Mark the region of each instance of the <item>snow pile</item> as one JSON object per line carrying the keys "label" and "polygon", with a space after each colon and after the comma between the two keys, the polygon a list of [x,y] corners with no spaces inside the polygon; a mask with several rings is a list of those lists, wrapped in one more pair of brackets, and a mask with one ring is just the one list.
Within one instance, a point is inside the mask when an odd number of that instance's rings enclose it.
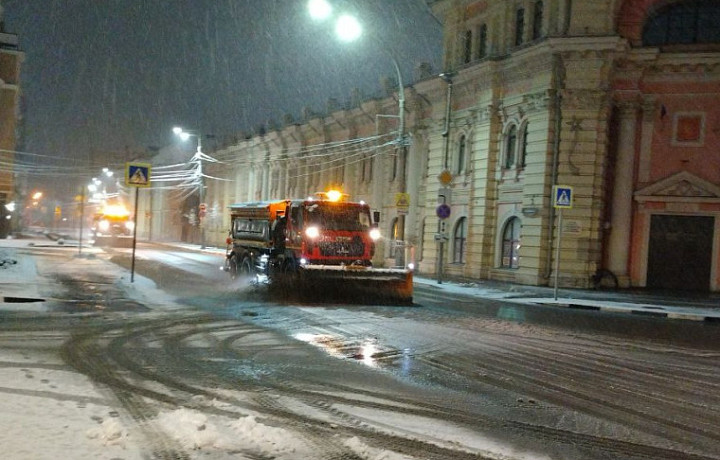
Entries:
{"label": "snow pile", "polygon": [[185,450],[219,450],[229,452],[236,452],[241,451],[265,456],[279,460],[295,460],[299,458],[312,458],[312,451],[299,436],[283,428],[270,426],[259,422],[255,415],[247,415],[235,420],[229,420],[218,417],[210,418],[204,414],[185,408],[161,414],[157,419],[161,429],[181,444]]}
{"label": "snow pile", "polygon": [[119,421],[115,419],[109,419],[102,422],[99,427],[88,430],[86,434],[89,439],[97,439],[101,441],[104,446],[113,445],[117,445],[124,446],[126,438],[128,437],[127,431]]}
{"label": "snow pile", "polygon": [[220,438],[217,428],[210,423],[205,415],[197,412],[186,409],[179,409],[174,411],[161,414],[158,418],[158,422],[164,430],[172,435],[181,444],[184,449],[195,450],[218,446]]}
{"label": "snow pile", "polygon": [[345,442],[344,445],[353,451],[355,454],[364,459],[371,460],[415,460],[415,458],[406,456],[392,452],[373,448],[364,443],[358,437],[352,437]]}

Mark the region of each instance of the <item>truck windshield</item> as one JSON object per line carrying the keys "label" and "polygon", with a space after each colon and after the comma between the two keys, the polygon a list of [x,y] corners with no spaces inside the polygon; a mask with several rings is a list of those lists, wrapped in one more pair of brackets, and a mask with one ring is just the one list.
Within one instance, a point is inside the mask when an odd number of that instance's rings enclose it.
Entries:
{"label": "truck windshield", "polygon": [[334,203],[314,203],[306,207],[306,217],[308,225],[316,225],[324,229],[331,230],[364,231],[368,229],[371,225],[370,214],[368,208],[360,205],[346,205]]}

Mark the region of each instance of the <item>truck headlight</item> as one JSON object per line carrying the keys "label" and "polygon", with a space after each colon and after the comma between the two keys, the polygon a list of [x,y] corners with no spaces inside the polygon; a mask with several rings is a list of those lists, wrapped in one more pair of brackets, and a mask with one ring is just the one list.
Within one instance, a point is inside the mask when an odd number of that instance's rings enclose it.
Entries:
{"label": "truck headlight", "polygon": [[377,241],[381,236],[379,229],[375,228],[374,228],[370,230],[369,234],[370,238],[374,241]]}
{"label": "truck headlight", "polygon": [[317,238],[320,234],[319,228],[315,226],[310,226],[312,227],[308,227],[305,231],[306,236],[309,238],[313,239]]}
{"label": "truck headlight", "polygon": [[109,221],[105,220],[102,220],[98,222],[98,228],[102,231],[104,232],[110,229],[110,225]]}
{"label": "truck headlight", "polygon": [[126,229],[133,232],[135,225],[133,221],[127,221],[125,224]]}

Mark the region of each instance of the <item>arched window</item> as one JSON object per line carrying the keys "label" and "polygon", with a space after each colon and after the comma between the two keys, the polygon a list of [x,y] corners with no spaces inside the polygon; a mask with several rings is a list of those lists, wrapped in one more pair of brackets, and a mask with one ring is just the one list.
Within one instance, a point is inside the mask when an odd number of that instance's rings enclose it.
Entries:
{"label": "arched window", "polygon": [[523,169],[526,165],[527,156],[528,132],[528,126],[529,125],[525,124],[522,130],[521,135],[521,141],[519,155],[519,166]]}
{"label": "arched window", "polygon": [[482,24],[479,29],[478,38],[478,55],[480,59],[487,57],[488,52],[487,51],[487,24]]}
{"label": "arched window", "polygon": [[516,47],[523,43],[523,38],[525,22],[525,12],[524,8],[520,8],[516,10],[515,33],[515,39],[514,43]]}
{"label": "arched window", "polygon": [[453,235],[453,263],[464,263],[464,257],[466,245],[467,231],[467,221],[466,217],[461,217],[456,223]]}
{"label": "arched window", "polygon": [[465,171],[466,155],[466,135],[461,135],[458,142],[456,171],[458,175]]}
{"label": "arched window", "polygon": [[418,241],[418,246],[416,254],[417,261],[423,261],[424,241],[426,226],[426,218],[424,218],[421,223],[420,231]]}
{"label": "arched window", "polygon": [[534,5],[533,26],[532,39],[535,40],[542,36],[543,8],[543,1],[536,1]]}
{"label": "arched window", "polygon": [[473,35],[471,30],[467,30],[465,33],[463,45],[463,62],[466,64],[471,62],[472,58],[472,47]]}
{"label": "arched window", "polygon": [[513,217],[506,223],[502,233],[503,237],[502,244],[502,254],[501,267],[515,269],[519,268],[519,258],[521,223],[519,218]]}
{"label": "arched window", "polygon": [[392,173],[391,180],[393,180],[394,181],[397,177],[398,169],[399,155],[399,151],[396,150],[394,154],[393,154],[391,158],[392,162]]}
{"label": "arched window", "polygon": [[514,124],[508,131],[506,136],[504,166],[506,170],[512,168],[515,163],[515,159],[517,140],[517,128]]}
{"label": "arched window", "polygon": [[658,10],[648,18],[643,31],[642,42],[644,46],[682,45],[720,43],[720,1],[695,0],[674,3]]}
{"label": "arched window", "polygon": [[397,248],[395,242],[400,238],[399,231],[399,222],[397,217],[392,220],[390,228],[390,236],[391,238],[389,252],[390,257],[394,257],[396,256],[395,252]]}

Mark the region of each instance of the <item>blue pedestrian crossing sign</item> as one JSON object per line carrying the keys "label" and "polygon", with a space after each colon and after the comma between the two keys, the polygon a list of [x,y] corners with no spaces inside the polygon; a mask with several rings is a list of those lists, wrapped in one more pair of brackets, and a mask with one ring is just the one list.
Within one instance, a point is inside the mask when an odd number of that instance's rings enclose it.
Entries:
{"label": "blue pedestrian crossing sign", "polygon": [[563,209],[571,209],[573,204],[573,189],[571,186],[567,186],[555,185],[553,188],[553,207]]}
{"label": "blue pedestrian crossing sign", "polygon": [[146,163],[126,163],[125,182],[127,186],[142,187],[150,187],[150,173],[151,165]]}

